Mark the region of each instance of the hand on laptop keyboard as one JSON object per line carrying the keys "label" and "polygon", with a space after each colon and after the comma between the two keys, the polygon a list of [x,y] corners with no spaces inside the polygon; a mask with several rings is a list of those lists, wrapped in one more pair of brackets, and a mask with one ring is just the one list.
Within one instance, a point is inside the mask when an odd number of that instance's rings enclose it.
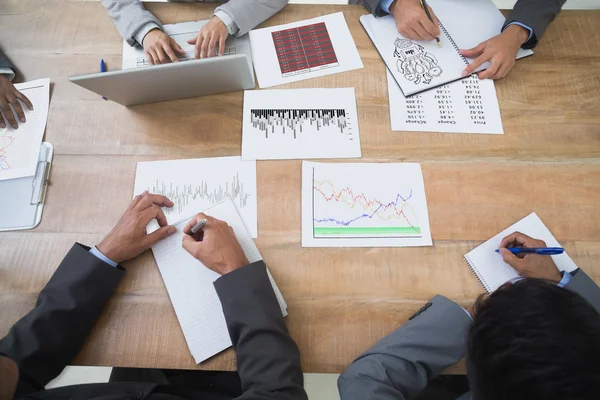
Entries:
{"label": "hand on laptop keyboard", "polygon": [[177,42],[159,29],[154,29],[147,33],[143,40],[144,53],[150,65],[161,64],[180,61],[176,54],[184,55],[184,50],[176,43]]}
{"label": "hand on laptop keyboard", "polygon": [[[214,16],[209,22],[202,27],[199,33],[195,38],[188,40],[188,43],[195,46],[195,50],[194,59],[210,57],[216,55],[224,55],[225,42],[228,36],[228,31],[226,26],[218,17]],[[218,52],[213,52],[213,49],[218,49]]]}

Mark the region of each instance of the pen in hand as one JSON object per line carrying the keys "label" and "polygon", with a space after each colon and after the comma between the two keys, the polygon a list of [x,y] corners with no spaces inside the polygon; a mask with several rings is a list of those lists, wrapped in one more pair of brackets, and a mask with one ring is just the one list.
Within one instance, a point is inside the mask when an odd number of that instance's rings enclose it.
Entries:
{"label": "pen in hand", "polygon": [[[420,3],[426,14],[428,18],[431,22],[435,24],[433,19],[428,9],[428,6],[426,0],[420,0]],[[435,37],[438,47],[441,47],[441,42],[439,38],[440,37]]]}
{"label": "pen in hand", "polygon": [[[537,248],[526,248],[523,247],[519,248],[505,248],[509,251],[514,254],[528,254],[549,255],[556,255],[564,253],[564,248],[559,247]],[[496,248],[495,252],[500,252],[500,250]]]}
{"label": "pen in hand", "polygon": [[[188,234],[198,241],[202,241],[203,237],[202,227],[206,225],[208,221],[207,219],[201,219],[197,224],[193,226]],[[196,235],[199,231],[200,233],[200,237],[198,238],[197,239]]]}

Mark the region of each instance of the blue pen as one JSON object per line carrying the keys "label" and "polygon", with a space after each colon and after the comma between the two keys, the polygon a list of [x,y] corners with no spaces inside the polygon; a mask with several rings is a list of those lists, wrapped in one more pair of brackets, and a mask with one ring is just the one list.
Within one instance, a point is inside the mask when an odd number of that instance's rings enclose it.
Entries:
{"label": "blue pen", "polygon": [[[556,255],[564,253],[564,248],[558,247],[551,247],[547,248],[507,248],[511,253],[516,254],[528,254],[549,255]],[[499,252],[499,248],[494,251]]]}
{"label": "blue pen", "polygon": [[[107,71],[105,62],[102,58],[100,64],[100,72],[103,73]],[[102,97],[103,100],[107,100],[107,98],[103,96]]]}

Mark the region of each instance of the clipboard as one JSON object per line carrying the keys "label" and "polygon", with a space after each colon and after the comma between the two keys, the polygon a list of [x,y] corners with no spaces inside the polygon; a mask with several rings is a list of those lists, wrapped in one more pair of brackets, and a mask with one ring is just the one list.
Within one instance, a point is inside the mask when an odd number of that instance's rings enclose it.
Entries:
{"label": "clipboard", "polygon": [[53,156],[53,147],[50,143],[42,142],[35,176],[13,179],[4,181],[0,181],[0,193],[4,193],[0,198],[0,232],[32,229],[38,226],[41,221],[48,182]]}

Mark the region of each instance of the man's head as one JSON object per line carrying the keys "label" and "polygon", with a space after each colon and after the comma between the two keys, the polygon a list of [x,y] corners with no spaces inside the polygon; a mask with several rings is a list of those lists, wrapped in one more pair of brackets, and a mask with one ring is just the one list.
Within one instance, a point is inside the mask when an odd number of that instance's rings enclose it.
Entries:
{"label": "man's head", "polygon": [[478,300],[474,307],[474,321],[470,331],[468,347],[468,371],[470,384],[476,400],[566,400],[600,399],[600,315],[589,303],[576,293],[557,287],[554,283],[536,279],[525,279],[513,284],[504,285],[487,298]]}

